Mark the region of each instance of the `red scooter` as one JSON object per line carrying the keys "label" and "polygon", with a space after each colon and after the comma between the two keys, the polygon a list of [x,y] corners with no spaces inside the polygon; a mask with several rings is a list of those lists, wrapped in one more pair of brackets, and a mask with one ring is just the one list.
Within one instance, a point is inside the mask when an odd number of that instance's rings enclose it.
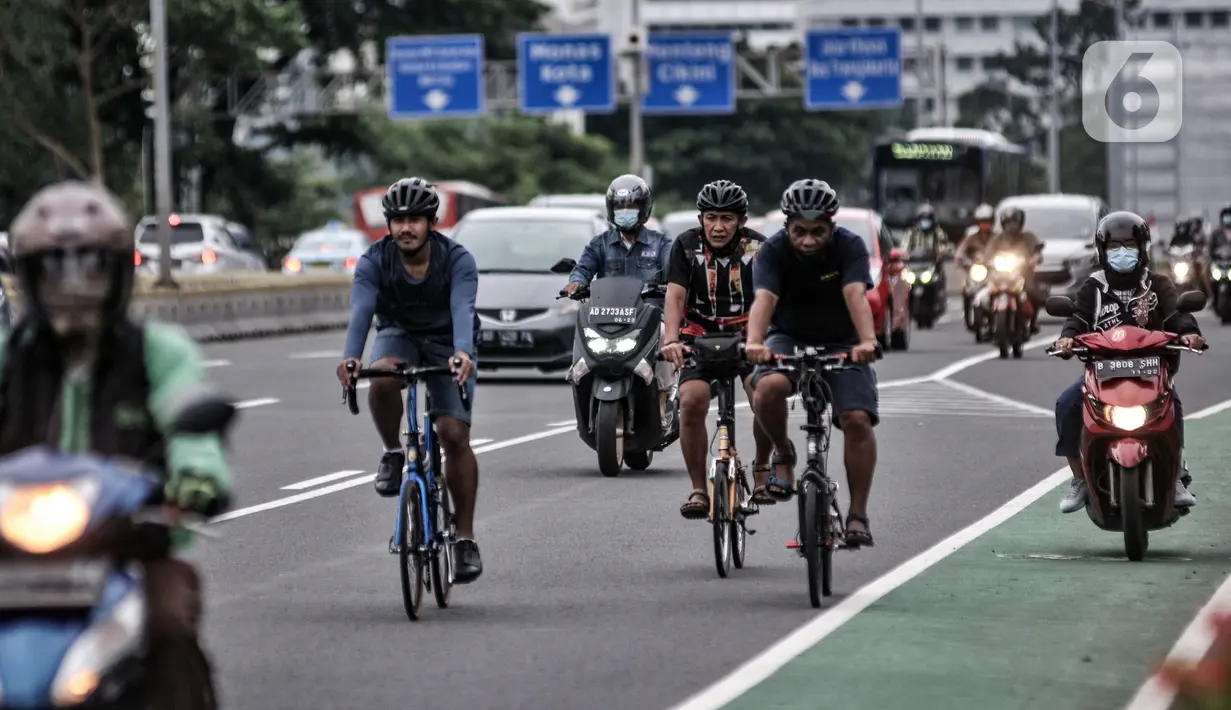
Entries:
{"label": "red scooter", "polygon": [[[1188,509],[1176,509],[1173,504],[1176,479],[1182,475],[1182,453],[1172,398],[1173,376],[1168,370],[1163,354],[1173,351],[1203,352],[1178,344],[1176,333],[1147,330],[1132,326],[1122,326],[1101,332],[1092,332],[1078,336],[1072,353],[1085,363],[1082,450],[1083,474],[1088,487],[1087,514],[1099,529],[1123,532],[1126,554],[1131,561],[1141,561],[1148,547],[1148,532],[1171,526]],[[1190,313],[1204,309],[1206,296],[1196,291],[1183,293],[1177,301],[1177,312]],[[1047,299],[1046,312],[1051,316],[1068,317],[1074,314],[1074,304],[1070,298],[1058,296]],[[1048,349],[1048,355],[1065,357],[1058,349]]]}

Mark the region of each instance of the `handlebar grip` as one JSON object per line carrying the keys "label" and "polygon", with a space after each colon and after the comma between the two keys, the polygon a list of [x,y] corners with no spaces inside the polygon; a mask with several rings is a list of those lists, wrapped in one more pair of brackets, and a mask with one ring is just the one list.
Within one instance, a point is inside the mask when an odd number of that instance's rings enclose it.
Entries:
{"label": "handlebar grip", "polygon": [[359,415],[359,408],[357,398],[357,391],[355,385],[357,377],[356,376],[360,365],[352,359],[347,365],[347,370],[351,377],[351,382],[350,386],[344,388],[344,392],[347,406],[352,415]]}
{"label": "handlebar grip", "polygon": [[[464,410],[468,412],[471,411],[471,406],[470,399],[466,382],[462,382],[457,385],[461,402]],[[462,359],[459,357],[455,357],[452,361],[453,367],[460,367],[462,364]]]}

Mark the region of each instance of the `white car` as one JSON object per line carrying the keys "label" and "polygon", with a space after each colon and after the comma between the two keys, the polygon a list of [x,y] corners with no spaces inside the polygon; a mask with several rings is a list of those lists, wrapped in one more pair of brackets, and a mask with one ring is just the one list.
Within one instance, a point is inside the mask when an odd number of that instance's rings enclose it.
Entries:
{"label": "white car", "polygon": [[[996,207],[997,221],[1003,209],[1010,206],[1020,208],[1025,216],[1024,229],[1033,233],[1043,242],[1042,263],[1034,270],[1040,282],[1051,285],[1051,293],[1073,297],[1089,275],[1097,268],[1094,258],[1094,236],[1100,220],[1109,213],[1108,207],[1100,197],[1075,194],[1033,194],[1005,198]],[[998,221],[995,229],[1001,229]]]}
{"label": "white car", "polygon": [[[171,229],[171,270],[186,273],[215,273],[241,271],[268,271],[265,262],[259,255],[241,248],[228,228],[232,223],[219,215],[173,214],[168,219]],[[138,266],[157,272],[160,253],[157,217],[146,216],[138,224],[136,230]]]}

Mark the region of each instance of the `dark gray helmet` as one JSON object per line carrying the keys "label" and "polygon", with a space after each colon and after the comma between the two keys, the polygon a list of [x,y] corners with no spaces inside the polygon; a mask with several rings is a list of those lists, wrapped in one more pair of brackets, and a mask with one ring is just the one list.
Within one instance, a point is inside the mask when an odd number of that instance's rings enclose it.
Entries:
{"label": "dark gray helmet", "polygon": [[1109,239],[1127,237],[1133,239],[1137,245],[1140,255],[1140,263],[1142,268],[1149,265],[1151,234],[1150,226],[1137,214],[1127,211],[1117,211],[1109,214],[1102,219],[1098,225],[1095,235],[1095,243],[1100,263],[1106,268],[1106,246]]}
{"label": "dark gray helmet", "polygon": [[926,219],[924,218],[935,220],[936,216],[934,208],[930,204],[926,202],[918,206],[916,213],[916,218],[919,219]]}
{"label": "dark gray helmet", "polygon": [[638,228],[644,225],[651,215],[653,206],[653,197],[650,187],[641,177],[631,174],[626,174],[615,178],[609,186],[606,195],[607,220],[614,224],[615,218],[615,210],[620,207],[634,205],[638,210]]}
{"label": "dark gray helmet", "polygon": [[1020,228],[1024,228],[1025,224],[1025,213],[1019,208],[1010,206],[1001,210],[999,217],[1002,226],[1007,222],[1016,222]]}
{"label": "dark gray helmet", "polygon": [[840,204],[836,191],[825,182],[810,178],[796,181],[789,186],[782,195],[780,207],[788,221],[795,218],[812,220],[825,216],[831,217],[838,211]]}
{"label": "dark gray helmet", "polygon": [[701,212],[713,211],[718,212],[728,212],[743,215],[747,214],[749,203],[748,197],[742,186],[727,180],[717,180],[706,185],[702,188],[697,197],[697,209]]}
{"label": "dark gray helmet", "polygon": [[1231,227],[1231,205],[1226,205],[1220,212],[1220,224],[1225,227]]}
{"label": "dark gray helmet", "polygon": [[389,187],[382,201],[382,207],[386,220],[391,220],[397,217],[411,217],[424,216],[435,220],[440,204],[439,195],[432,184],[422,178],[412,177],[398,180]]}

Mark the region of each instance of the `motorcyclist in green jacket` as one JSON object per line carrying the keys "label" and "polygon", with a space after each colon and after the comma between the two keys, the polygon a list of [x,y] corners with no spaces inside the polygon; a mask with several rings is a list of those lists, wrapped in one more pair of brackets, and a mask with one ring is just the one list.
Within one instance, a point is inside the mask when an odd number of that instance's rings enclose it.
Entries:
{"label": "motorcyclist in green jacket", "polygon": [[[160,323],[136,324],[127,317],[134,276],[134,225],[116,198],[98,185],[67,181],[43,189],[32,198],[9,227],[9,242],[25,309],[10,331],[0,334],[0,456],[32,446],[50,446],[69,453],[83,452],[155,462],[166,474],[166,504],[212,517],[228,506],[229,473],[219,435],[165,435],[179,405],[206,387],[204,362],[194,341],[178,326]],[[202,607],[199,575],[186,561],[169,556],[144,562],[148,610],[147,627],[151,700],[162,710],[211,710],[216,707],[210,663],[197,638]],[[179,532],[174,547],[182,550],[187,538]]]}

